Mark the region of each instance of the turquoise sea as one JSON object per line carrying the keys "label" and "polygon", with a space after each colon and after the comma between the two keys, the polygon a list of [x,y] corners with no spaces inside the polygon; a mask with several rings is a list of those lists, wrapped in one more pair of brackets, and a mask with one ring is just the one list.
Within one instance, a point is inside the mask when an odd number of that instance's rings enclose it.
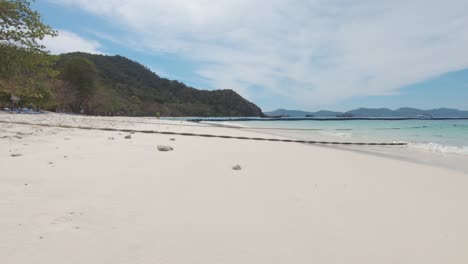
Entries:
{"label": "turquoise sea", "polygon": [[383,120],[343,120],[321,121],[312,120],[290,121],[274,120],[276,121],[229,121],[229,123],[237,126],[250,127],[250,129],[265,133],[280,135],[293,138],[311,140],[322,140],[356,142],[407,142],[409,148],[417,149],[435,153],[447,153],[463,155],[468,155],[468,120],[393,120],[389,121]]}

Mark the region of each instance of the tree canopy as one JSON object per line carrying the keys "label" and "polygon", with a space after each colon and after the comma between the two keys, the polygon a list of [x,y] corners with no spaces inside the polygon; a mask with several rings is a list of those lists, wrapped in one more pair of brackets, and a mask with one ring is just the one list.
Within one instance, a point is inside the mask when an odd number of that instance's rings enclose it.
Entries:
{"label": "tree canopy", "polygon": [[38,73],[46,73],[55,60],[44,50],[45,48],[39,41],[44,39],[47,36],[56,36],[57,32],[53,30],[50,26],[44,24],[39,13],[31,9],[30,1],[26,0],[0,0],[0,79],[13,78],[19,75],[30,75]]}
{"label": "tree canopy", "polygon": [[77,100],[72,107],[75,112],[79,112],[85,108],[85,104],[89,101],[96,91],[96,83],[97,71],[94,63],[87,59],[82,57],[72,57],[66,61],[64,67],[61,72],[61,79],[70,85],[76,93]]}

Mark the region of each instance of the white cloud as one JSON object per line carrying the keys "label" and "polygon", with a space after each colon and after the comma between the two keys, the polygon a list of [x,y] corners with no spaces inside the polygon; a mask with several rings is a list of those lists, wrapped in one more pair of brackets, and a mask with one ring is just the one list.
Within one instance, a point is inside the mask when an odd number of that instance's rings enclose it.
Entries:
{"label": "white cloud", "polygon": [[468,67],[468,15],[468,0],[398,0],[386,1],[364,0],[293,0],[289,1],[275,0],[143,0],[48,0],[62,4],[81,8],[91,13],[106,17],[113,23],[119,23],[128,33],[122,37],[131,46],[157,53],[174,53],[199,63],[198,74],[211,81],[215,88],[232,88],[249,97],[255,96],[257,86],[267,89],[271,96],[282,96],[296,102],[300,106],[322,105],[361,95],[378,95],[396,93],[399,88],[448,72]]}
{"label": "white cloud", "polygon": [[75,33],[63,30],[59,30],[58,36],[53,38],[48,36],[41,42],[52,54],[57,54],[73,52],[81,51],[95,54],[100,54],[104,53],[100,51],[101,46],[99,42],[93,40],[89,40],[81,37]]}

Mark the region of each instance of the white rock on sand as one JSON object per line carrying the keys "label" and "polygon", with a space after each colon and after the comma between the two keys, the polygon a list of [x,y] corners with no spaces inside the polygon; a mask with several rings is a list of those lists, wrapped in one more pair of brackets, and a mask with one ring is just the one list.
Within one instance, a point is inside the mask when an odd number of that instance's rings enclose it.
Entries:
{"label": "white rock on sand", "polygon": [[[288,143],[179,136],[177,140],[178,149],[170,155],[157,154],[153,146],[170,139],[169,135],[153,134],[140,134],[132,140],[132,145],[118,139],[107,145],[107,137],[115,136],[117,132],[26,126],[0,123],[1,135],[28,132],[35,133],[20,140],[0,139],[0,263],[16,264],[187,263],[207,264],[212,263],[296,263],[385,263],[468,264],[468,175],[455,171],[331,148]],[[156,130],[168,127],[168,131],[238,136],[260,136],[255,133],[219,127],[173,126],[183,122],[157,120],[153,118],[95,117],[52,115],[0,115],[0,120],[79,126],[110,127],[118,129]],[[235,161],[247,168],[240,177],[233,177],[227,170]],[[9,149],[21,149],[22,158],[11,158]],[[47,162],[55,162],[57,166],[47,166]],[[64,137],[74,138],[65,142]]]}

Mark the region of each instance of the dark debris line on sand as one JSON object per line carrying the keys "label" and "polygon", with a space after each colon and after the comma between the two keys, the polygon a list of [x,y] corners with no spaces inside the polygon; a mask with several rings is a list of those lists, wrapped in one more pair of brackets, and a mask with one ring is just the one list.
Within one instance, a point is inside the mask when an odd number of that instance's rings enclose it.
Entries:
{"label": "dark debris line on sand", "polygon": [[[0,123],[4,123],[22,125],[42,126],[47,127],[69,128],[74,129],[92,130],[111,131],[125,132],[129,133],[134,132],[150,134],[176,135],[185,136],[203,137],[233,139],[248,140],[266,141],[279,142],[302,143],[309,144],[332,145],[356,145],[379,146],[405,146],[408,144],[404,142],[398,142],[384,143],[380,142],[374,143],[348,142],[315,141],[284,139],[269,138],[251,137],[230,136],[224,135],[200,134],[194,133],[190,133],[174,132],[166,131],[144,130],[116,129],[112,128],[99,128],[79,126],[57,125],[42,124],[38,124],[23,122],[18,122],[0,121]],[[129,134],[126,138],[132,138]]]}

